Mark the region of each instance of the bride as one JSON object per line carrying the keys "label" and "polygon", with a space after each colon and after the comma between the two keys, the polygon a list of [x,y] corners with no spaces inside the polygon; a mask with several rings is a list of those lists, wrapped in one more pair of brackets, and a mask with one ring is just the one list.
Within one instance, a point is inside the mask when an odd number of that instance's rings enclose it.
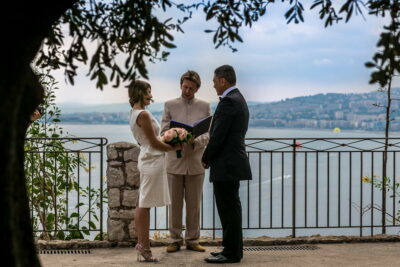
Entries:
{"label": "bride", "polygon": [[165,166],[165,152],[182,149],[178,146],[174,147],[168,144],[161,142],[159,138],[160,128],[158,123],[151,113],[145,109],[152,101],[151,87],[149,83],[138,80],[129,86],[129,102],[131,106],[130,127],[132,132],[140,147],[140,151],[138,161],[138,169],[140,173],[140,183],[138,204],[136,208],[135,219],[136,231],[137,229],[138,242],[135,248],[138,252],[138,262],[143,257],[144,261],[153,262],[158,262],[157,258],[153,257],[150,248],[149,234],[150,214],[150,208],[168,205],[170,204],[170,198],[166,171]]}

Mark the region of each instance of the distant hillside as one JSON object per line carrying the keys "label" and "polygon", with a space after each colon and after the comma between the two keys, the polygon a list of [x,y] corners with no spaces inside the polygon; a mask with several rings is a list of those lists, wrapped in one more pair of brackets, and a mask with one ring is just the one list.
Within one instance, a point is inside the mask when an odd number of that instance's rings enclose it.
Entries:
{"label": "distant hillside", "polygon": [[[104,104],[100,104],[92,105],[88,104],[70,103],[61,103],[58,105],[60,108],[63,114],[80,113],[90,113],[99,112],[112,113],[125,112],[129,111],[130,107],[129,103],[125,102],[127,103]],[[151,111],[162,111],[164,103],[153,103],[150,107]]]}
{"label": "distant hillside", "polygon": [[[250,126],[257,127],[283,127],[331,129],[337,127],[344,129],[377,130],[382,130],[385,123],[385,116],[384,109],[374,106],[374,104],[385,104],[385,94],[378,92],[371,92],[360,94],[337,94],[333,93],[312,95],[287,99],[278,102],[268,103],[252,106],[250,109]],[[399,101],[394,101],[392,108],[395,112],[391,115],[396,119],[392,122],[391,130],[400,130],[400,105]],[[394,89],[394,98],[400,98],[400,88]]]}
{"label": "distant hillside", "polygon": [[[385,93],[371,92],[360,94],[340,94],[332,93],[298,97],[270,103],[249,102],[250,118],[250,127],[277,127],[331,129],[338,127],[344,129],[369,130],[383,130],[385,122],[385,118],[384,109],[374,106],[374,104],[385,104]],[[129,117],[129,105],[124,103],[96,106],[87,106],[75,107],[74,112],[67,113],[68,107],[61,105],[62,111],[62,115],[61,119],[63,123],[96,124],[124,124],[128,123]],[[393,107],[394,111],[393,115],[395,119],[392,123],[391,130],[400,130],[400,105],[399,101],[393,101]],[[162,115],[163,103],[153,103],[149,109],[159,120]],[[394,98],[400,98],[400,88],[395,88]],[[211,103],[213,111],[218,103]]]}
{"label": "distant hillside", "polygon": [[[125,103],[103,104],[95,104],[93,105],[89,104],[73,103],[68,102],[64,103],[59,103],[58,105],[61,110],[63,114],[80,113],[94,113],[98,112],[103,113],[114,113],[125,112],[129,111],[130,107],[129,103]],[[149,107],[150,112],[158,112],[163,111],[164,103],[160,102],[155,102],[157,103],[152,103]],[[248,104],[249,106],[254,105],[261,104],[261,102],[250,101]],[[214,102],[216,103],[211,103],[211,106],[214,110],[218,103]]]}

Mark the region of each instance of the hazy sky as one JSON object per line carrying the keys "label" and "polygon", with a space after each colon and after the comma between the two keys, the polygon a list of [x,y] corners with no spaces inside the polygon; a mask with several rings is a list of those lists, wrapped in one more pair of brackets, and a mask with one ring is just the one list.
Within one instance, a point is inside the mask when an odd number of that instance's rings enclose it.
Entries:
{"label": "hazy sky", "polygon": [[[161,102],[180,95],[179,80],[181,74],[190,69],[198,71],[203,83],[196,97],[216,102],[217,97],[212,86],[213,69],[224,64],[231,64],[236,70],[239,87],[247,100],[269,102],[291,97],[332,92],[342,93],[374,91],[376,87],[368,84],[370,72],[363,64],[370,59],[376,50],[375,47],[383,22],[369,15],[364,21],[361,17],[356,17],[347,24],[343,23],[325,29],[317,13],[309,10],[309,6],[305,7],[305,22],[301,24],[287,24],[283,16],[288,6],[278,3],[269,7],[269,12],[250,29],[242,28],[241,33],[244,43],[236,44],[239,52],[233,53],[226,46],[215,50],[212,41],[212,34],[207,34],[203,31],[212,27],[206,22],[204,13],[199,12],[183,27],[186,34],[175,34],[176,49],[172,49],[168,61],[148,65],[149,77],[155,101]],[[57,93],[57,102],[75,102],[91,104],[110,103],[118,103],[127,101],[127,89],[123,87],[116,89],[109,87],[102,91],[95,88],[95,83],[86,76],[87,67],[82,67],[73,87],[66,84],[62,72],[54,73],[60,88]]]}

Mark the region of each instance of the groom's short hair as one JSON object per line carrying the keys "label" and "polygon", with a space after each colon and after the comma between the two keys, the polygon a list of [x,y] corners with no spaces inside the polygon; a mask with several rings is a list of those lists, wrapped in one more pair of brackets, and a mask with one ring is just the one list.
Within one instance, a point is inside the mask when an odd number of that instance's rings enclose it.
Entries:
{"label": "groom's short hair", "polygon": [[224,78],[229,84],[234,85],[236,84],[236,76],[235,71],[233,67],[229,65],[223,65],[215,69],[214,74],[215,76],[220,78]]}
{"label": "groom's short hair", "polygon": [[184,80],[188,80],[194,82],[197,86],[197,88],[200,88],[201,82],[201,80],[199,74],[195,71],[190,70],[186,72],[181,76],[180,83],[181,87],[182,85]]}

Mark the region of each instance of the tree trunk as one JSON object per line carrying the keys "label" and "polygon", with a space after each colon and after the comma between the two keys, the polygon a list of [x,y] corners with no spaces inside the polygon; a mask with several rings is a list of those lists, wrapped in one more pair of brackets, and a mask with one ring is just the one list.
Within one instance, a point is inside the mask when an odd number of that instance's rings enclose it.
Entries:
{"label": "tree trunk", "polygon": [[0,156],[1,160],[0,171],[0,205],[2,209],[0,224],[0,239],[5,248],[2,254],[2,266],[40,266],[36,253],[33,237],[24,172],[24,140],[31,113],[43,99],[43,90],[31,69],[30,64],[40,47],[42,40],[47,36],[52,24],[76,1],[5,1],[0,12],[0,24],[2,28],[3,39],[1,47],[0,70],[0,111],[2,116],[0,122]]}
{"label": "tree trunk", "polygon": [[[6,98],[2,91],[1,104],[1,112],[3,114],[3,119],[0,125],[0,151],[3,165],[0,169],[0,204],[3,209],[2,219],[0,225],[0,234],[2,241],[6,248],[3,258],[6,262],[6,266],[39,266],[35,251],[32,235],[32,229],[27,196],[26,192],[24,172],[24,152],[23,150],[25,134],[28,124],[29,113],[23,103],[23,97],[27,96],[32,98],[32,93],[28,95],[23,84],[23,78],[18,82],[13,82],[9,80],[5,83],[1,82],[1,91],[4,88],[10,88]],[[1,67],[2,76],[6,74],[11,76]]]}
{"label": "tree trunk", "polygon": [[[383,180],[382,187],[382,220],[381,218],[382,224],[382,234],[386,234],[386,193],[387,187],[386,189],[387,179],[387,161],[388,157],[389,139],[389,134],[391,119],[391,107],[392,99],[391,94],[392,74],[389,79],[387,91],[387,101],[386,112],[385,135],[384,150],[383,157],[383,161],[382,182]],[[395,179],[395,177],[392,178]]]}

